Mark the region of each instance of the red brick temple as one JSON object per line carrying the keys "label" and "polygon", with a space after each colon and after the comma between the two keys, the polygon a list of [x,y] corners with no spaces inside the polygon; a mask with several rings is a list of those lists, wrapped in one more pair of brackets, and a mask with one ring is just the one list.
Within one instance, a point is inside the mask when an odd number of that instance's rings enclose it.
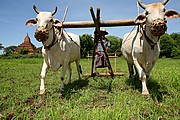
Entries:
{"label": "red brick temple", "polygon": [[24,37],[24,42],[17,47],[15,51],[15,53],[18,53],[22,50],[20,49],[24,49],[28,50],[28,54],[32,54],[35,53],[36,49],[35,45],[32,44],[30,39],[28,35],[28,32],[25,38]]}

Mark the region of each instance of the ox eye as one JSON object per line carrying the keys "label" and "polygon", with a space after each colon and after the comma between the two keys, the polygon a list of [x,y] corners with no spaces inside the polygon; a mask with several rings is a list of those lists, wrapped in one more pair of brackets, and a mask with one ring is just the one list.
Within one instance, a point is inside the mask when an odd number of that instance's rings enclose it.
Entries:
{"label": "ox eye", "polygon": [[38,18],[36,18],[36,21],[38,21]]}
{"label": "ox eye", "polygon": [[148,15],[149,14],[147,10],[145,13],[145,15]]}
{"label": "ox eye", "polygon": [[53,19],[51,19],[50,22],[53,22]]}

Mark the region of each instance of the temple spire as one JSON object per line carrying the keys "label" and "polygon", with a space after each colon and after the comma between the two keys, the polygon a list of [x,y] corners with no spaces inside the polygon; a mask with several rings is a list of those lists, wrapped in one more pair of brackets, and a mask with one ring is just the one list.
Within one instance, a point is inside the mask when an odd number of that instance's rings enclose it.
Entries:
{"label": "temple spire", "polygon": [[24,40],[24,42],[26,42],[31,43],[30,39],[28,35],[28,31],[27,34]]}
{"label": "temple spire", "polygon": [[32,44],[29,36],[28,33],[27,33],[24,39],[24,42],[22,44],[18,45],[18,46],[15,51],[15,53],[19,53],[21,50],[22,49],[27,49],[28,50],[28,54],[32,54],[35,53],[36,49],[36,47]]}

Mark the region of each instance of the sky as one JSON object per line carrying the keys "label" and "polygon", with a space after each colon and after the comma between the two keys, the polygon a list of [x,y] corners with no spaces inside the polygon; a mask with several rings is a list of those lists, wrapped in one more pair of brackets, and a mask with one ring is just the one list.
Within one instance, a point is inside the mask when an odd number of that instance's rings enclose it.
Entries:
{"label": "sky", "polygon": [[[40,11],[49,11],[49,12],[53,11],[56,6],[58,7],[58,10],[54,17],[62,21],[64,14],[65,9],[67,6],[69,7],[65,21],[69,22],[72,21],[88,21],[92,20],[90,12],[90,7],[92,6],[95,13],[97,8],[100,8],[101,11],[100,14],[102,20],[109,20],[130,19],[135,19],[138,13],[137,10],[137,0],[1,0],[0,9],[0,42],[4,47],[13,46],[17,46],[23,42],[25,37],[28,33],[32,43],[37,47],[41,47],[42,43],[38,42],[34,37],[34,33],[37,26],[25,26],[26,21],[31,18],[35,18],[37,14],[35,12],[32,8],[35,4]],[[119,27],[104,27],[110,33],[108,34],[122,38],[124,34],[132,30],[134,26],[123,26]],[[170,19],[167,24],[168,28],[167,33],[170,34],[174,32],[180,32],[180,19]],[[95,28],[65,28],[66,31],[74,33],[79,35],[88,34],[93,34]],[[166,5],[166,9],[173,9],[180,12],[180,0],[170,0]],[[146,4],[162,1],[160,0],[142,0]],[[140,12],[143,12],[142,8]]]}

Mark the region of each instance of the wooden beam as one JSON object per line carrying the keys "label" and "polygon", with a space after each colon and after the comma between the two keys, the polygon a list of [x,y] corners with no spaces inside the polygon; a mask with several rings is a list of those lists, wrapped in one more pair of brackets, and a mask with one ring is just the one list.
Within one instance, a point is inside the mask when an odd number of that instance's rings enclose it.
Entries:
{"label": "wooden beam", "polygon": [[131,26],[136,25],[138,24],[134,23],[134,19],[130,19],[128,20],[104,20],[106,21],[101,20],[100,23],[100,27],[108,27],[121,26]]}
{"label": "wooden beam", "polygon": [[[133,26],[138,24],[134,23],[134,19],[126,19],[124,20],[101,20],[100,23],[100,27],[109,27],[124,26]],[[64,28],[83,28],[92,27],[96,27],[95,23],[93,22],[95,21],[76,21],[72,22],[64,22],[63,25]]]}

